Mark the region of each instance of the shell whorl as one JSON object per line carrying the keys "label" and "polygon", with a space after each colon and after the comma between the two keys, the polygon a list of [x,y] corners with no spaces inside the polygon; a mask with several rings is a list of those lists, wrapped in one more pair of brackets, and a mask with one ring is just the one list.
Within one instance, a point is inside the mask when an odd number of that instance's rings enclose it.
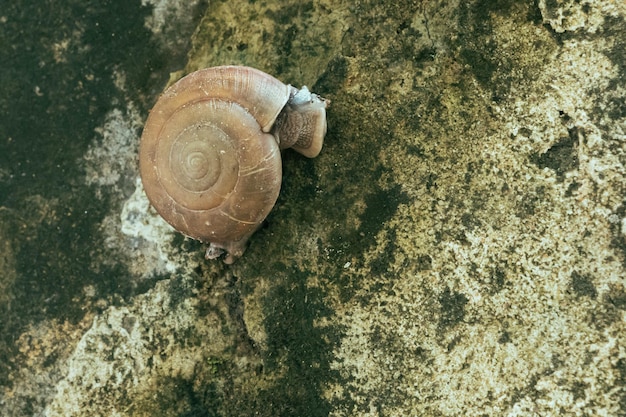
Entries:
{"label": "shell whorl", "polygon": [[[223,248],[229,253],[225,262],[230,263],[243,253],[246,242],[270,212],[278,196],[282,173],[280,150],[278,133],[286,140],[291,140],[294,147],[312,148],[307,156],[316,156],[322,143],[312,146],[301,145],[309,133],[304,134],[298,143],[300,133],[295,133],[295,141],[288,136],[300,127],[301,132],[312,132],[311,123],[321,126],[319,119],[312,123],[297,109],[303,105],[294,99],[296,89],[260,71],[247,67],[225,66],[205,69],[187,75],[164,92],[151,111],[145,125],[140,146],[140,171],[145,190],[151,203],[163,218],[183,234],[211,244],[206,256],[218,256]],[[326,126],[324,117],[322,134],[318,141],[322,141]]]}

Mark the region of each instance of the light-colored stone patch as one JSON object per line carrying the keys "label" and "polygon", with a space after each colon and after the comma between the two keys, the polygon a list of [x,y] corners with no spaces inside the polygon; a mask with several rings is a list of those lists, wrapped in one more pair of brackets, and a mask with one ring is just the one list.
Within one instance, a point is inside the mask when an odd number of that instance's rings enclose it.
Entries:
{"label": "light-colored stone patch", "polygon": [[168,0],[141,0],[141,5],[145,7],[148,6],[152,7],[152,14],[146,18],[145,26],[153,32],[155,36],[168,35],[168,27],[170,31],[173,22],[179,25],[186,25],[188,26],[192,24],[192,12],[198,6],[199,0],[193,0],[184,2]]}
{"label": "light-colored stone patch", "polygon": [[136,189],[132,196],[124,203],[121,215],[121,232],[131,240],[130,246],[137,255],[131,265],[135,266],[142,265],[136,272],[150,275],[156,273],[173,273],[179,265],[167,255],[175,251],[171,244],[171,240],[176,232],[173,228],[162,219],[151,206],[145,194],[141,180],[137,177],[135,183]]}
{"label": "light-colored stone patch", "polygon": [[550,2],[543,0],[539,0],[538,5],[542,13],[543,21],[548,24],[558,33],[563,33],[567,31],[573,32],[578,30],[590,33],[595,33],[601,31],[607,17],[617,17],[626,15],[626,3],[620,0],[611,0],[601,1],[587,0],[581,1],[569,0]]}
{"label": "light-colored stone patch", "polygon": [[[85,332],[67,361],[67,371],[57,385],[56,395],[43,414],[50,416],[82,416],[90,409],[98,415],[122,416],[127,415],[144,415],[146,409],[157,408],[157,403],[150,407],[141,403],[150,399],[142,396],[159,390],[159,379],[175,378],[190,380],[208,357],[221,355],[234,342],[223,331],[223,326],[217,314],[208,314],[199,319],[196,313],[197,298],[172,299],[169,291],[170,281],[160,281],[153,290],[137,298],[133,304],[122,307],[112,307],[94,319],[90,329]],[[186,286],[191,282],[182,282],[174,285]]]}
{"label": "light-colored stone patch", "polygon": [[[123,194],[125,190],[125,185],[132,182],[130,175],[137,172],[137,149],[139,141],[139,133],[143,122],[142,118],[132,103],[128,103],[125,111],[118,108],[111,110],[106,117],[104,125],[96,130],[96,135],[89,150],[85,153],[84,162],[86,177],[86,184],[108,189],[114,187],[115,195]],[[119,81],[118,86],[123,88],[123,81]],[[123,76],[118,76],[117,80],[123,80]]]}
{"label": "light-colored stone patch", "polygon": [[105,235],[104,242],[111,256],[104,259],[96,258],[93,267],[97,269],[114,264],[124,258],[132,276],[146,278],[159,274],[168,274],[174,272],[180,264],[167,254],[175,251],[170,245],[175,232],[150,206],[138,175],[137,153],[140,128],[143,122],[130,101],[125,112],[115,109],[110,112],[102,128],[97,130],[97,136],[84,158],[87,184],[96,186],[96,196],[104,193],[121,199],[134,188],[133,192],[125,201],[113,202],[115,209],[103,219],[100,230]]}
{"label": "light-colored stone patch", "polygon": [[[570,415],[619,415],[621,390],[617,386],[620,376],[614,364],[626,358],[623,347],[626,331],[623,311],[616,312],[615,321],[605,327],[594,320],[616,285],[624,284],[623,254],[613,246],[611,224],[622,221],[614,212],[622,203],[626,180],[623,162],[624,120],[598,118],[597,108],[609,101],[603,92],[618,76],[618,68],[605,56],[612,40],[568,40],[544,65],[539,77],[516,83],[504,103],[491,103],[478,84],[469,101],[459,102],[453,88],[443,87],[441,101],[448,103],[450,124],[442,137],[422,137],[422,132],[398,128],[402,137],[382,150],[381,159],[393,174],[381,179],[380,188],[386,187],[391,177],[412,200],[401,207],[377,237],[378,245],[364,255],[366,263],[352,272],[361,278],[363,296],[371,297],[366,304],[355,302],[336,306],[337,321],[347,329],[332,366],[348,381],[344,386],[328,385],[327,396],[333,404],[349,398],[355,402],[355,410],[335,409],[333,416],[375,416],[383,408],[386,415],[560,415],[563,409]],[[522,68],[537,57],[519,54],[519,48],[543,30],[496,15],[492,20],[497,55],[510,56]],[[530,163],[534,155],[542,155],[572,131],[578,132],[574,146],[579,163],[560,180],[554,170]],[[442,327],[439,301],[447,288],[466,297],[463,318],[451,328]],[[439,152],[451,156],[439,166],[426,167],[405,151],[407,143],[415,143],[427,150],[453,146]],[[389,241],[389,232],[393,230],[397,249],[383,276],[373,275],[367,265],[376,260]],[[575,294],[571,284],[575,273],[591,277],[598,296]],[[429,170],[440,173],[440,186],[431,195],[424,193],[423,179]],[[466,130],[455,131],[454,111],[466,110],[474,121]],[[415,260],[424,253],[432,257],[432,268],[426,271],[416,270]],[[413,79],[413,85],[434,85],[448,78],[438,73],[436,78]],[[377,282],[392,290],[371,294],[369,289]],[[403,89],[396,89],[390,101],[405,100]],[[464,211],[475,224],[469,228],[461,226]],[[530,199],[537,199],[529,213],[519,209]],[[492,106],[496,117],[483,113],[480,106]],[[390,76],[410,77],[410,67]],[[455,207],[452,195],[464,202],[465,210]],[[571,197],[566,196],[569,184],[579,184]],[[501,287],[488,292],[490,286],[496,287],[497,274],[502,274]],[[465,170],[471,176],[466,189],[462,180]],[[465,243],[451,232],[463,230]],[[432,232],[451,231],[439,238]],[[443,29],[430,25],[431,33]],[[442,72],[455,67],[439,67]]]}

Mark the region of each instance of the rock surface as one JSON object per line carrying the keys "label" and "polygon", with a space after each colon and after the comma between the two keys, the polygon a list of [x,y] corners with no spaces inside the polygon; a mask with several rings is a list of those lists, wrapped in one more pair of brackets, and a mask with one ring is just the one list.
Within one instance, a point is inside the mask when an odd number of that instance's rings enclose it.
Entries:
{"label": "rock surface", "polygon": [[[626,3],[613,0],[593,1],[403,2],[393,5],[382,2],[285,1],[279,4],[239,1],[209,3],[195,31],[186,68],[172,77],[203,67],[222,64],[252,65],[298,87],[303,84],[332,101],[326,145],[318,158],[310,160],[286,151],[282,193],[264,228],[255,234],[244,257],[232,266],[202,260],[202,245],[178,236],[150,209],[137,177],[136,148],[146,105],[157,97],[145,89],[146,100],[126,92],[124,109],[108,112],[78,163],[84,175],[73,187],[99,201],[100,215],[82,223],[66,212],[68,193],[54,198],[41,191],[16,195],[22,205],[4,202],[0,208],[1,259],[0,300],[4,333],[0,353],[0,405],[12,415],[91,416],[341,416],[626,415]],[[79,241],[43,248],[30,269],[23,266],[25,254],[34,254],[37,240],[56,227],[79,228]],[[29,284],[36,292],[32,308],[18,317]],[[157,39],[162,28],[155,17],[145,20]],[[1,167],[0,182],[11,185],[11,170]],[[60,280],[49,284],[45,271],[55,271]],[[125,77],[118,77],[115,84],[125,92]]]}

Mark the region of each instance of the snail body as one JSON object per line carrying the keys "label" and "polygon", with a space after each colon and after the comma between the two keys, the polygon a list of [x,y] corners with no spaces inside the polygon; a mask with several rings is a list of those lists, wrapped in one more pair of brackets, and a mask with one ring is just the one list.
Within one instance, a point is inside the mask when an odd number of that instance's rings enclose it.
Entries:
{"label": "snail body", "polygon": [[210,244],[206,253],[207,259],[217,258],[226,251],[225,263],[232,263],[245,252],[248,239],[257,230],[276,202],[280,189],[282,174],[281,150],[290,147],[308,157],[315,157],[320,152],[326,130],[325,109],[328,101],[312,93],[305,87],[299,90],[253,68],[237,66],[221,66],[196,71],[182,78],[163,93],[149,114],[142,135],[139,154],[141,178],[148,198],[159,214],[176,229],[185,235]]}

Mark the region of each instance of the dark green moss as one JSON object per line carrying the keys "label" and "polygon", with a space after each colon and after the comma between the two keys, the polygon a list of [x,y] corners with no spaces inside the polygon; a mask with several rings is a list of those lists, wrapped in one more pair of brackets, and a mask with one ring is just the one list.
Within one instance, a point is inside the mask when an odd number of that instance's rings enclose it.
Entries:
{"label": "dark green moss", "polygon": [[373,259],[370,265],[370,269],[372,274],[385,276],[387,275],[390,263],[393,262],[395,252],[397,248],[396,239],[396,234],[395,230],[389,230],[387,237],[387,242],[384,249]]}
{"label": "dark green moss", "polygon": [[505,330],[503,330],[498,340],[498,343],[503,344],[505,344],[511,342],[511,338],[509,333]]}
{"label": "dark green moss", "polygon": [[314,91],[322,96],[326,96],[329,94],[333,94],[337,91],[340,91],[342,85],[346,79],[348,74],[348,62],[346,58],[342,56],[337,56],[330,61],[327,68],[314,85],[312,91]]}
{"label": "dark green moss", "polygon": [[[621,226],[621,222],[612,222],[610,225],[612,237],[611,242],[611,246],[615,248],[621,256],[623,265],[626,266],[626,237],[622,231]],[[626,217],[626,204],[623,203],[615,209],[614,213],[618,218],[622,218]]]}
{"label": "dark green moss", "polygon": [[461,224],[469,231],[471,231],[476,228],[481,226],[482,222],[470,213],[464,213],[461,217]]}
{"label": "dark green moss", "polygon": [[540,378],[540,376],[536,374],[532,374],[527,377],[525,386],[519,387],[514,387],[511,391],[509,395],[508,406],[512,408],[521,401],[526,398],[527,399],[535,400],[540,397],[540,392],[536,389],[536,385]]}
{"label": "dark green moss", "polygon": [[161,377],[158,382],[158,396],[151,392],[149,398],[128,399],[127,410],[130,415],[137,414],[158,417],[218,417],[223,415],[219,411],[223,403],[223,399],[220,394],[220,387],[213,381],[204,384],[200,387],[196,386],[194,381],[179,377]]}
{"label": "dark green moss", "polygon": [[385,227],[385,223],[391,219],[401,204],[407,204],[410,200],[399,184],[393,184],[387,189],[382,189],[376,190],[365,197],[365,202],[366,208],[364,212],[360,217],[361,225],[356,231],[363,239],[364,248],[358,252],[364,252],[367,248],[374,244],[374,240],[377,234]]}
{"label": "dark green moss", "polygon": [[574,170],[578,168],[578,153],[579,129],[576,127],[569,129],[569,136],[562,138],[546,151],[540,155],[534,154],[530,156],[530,161],[540,168],[550,168],[555,172],[559,181],[563,181],[566,172]]}
{"label": "dark green moss", "polygon": [[[4,115],[0,128],[0,207],[15,214],[11,245],[16,257],[16,278],[11,290],[9,306],[2,305],[2,334],[0,338],[0,385],[4,385],[11,368],[19,366],[19,358],[13,348],[15,338],[29,325],[44,319],[79,322],[88,311],[85,288],[96,288],[96,297],[115,305],[152,286],[155,280],[137,281],[130,279],[121,262],[98,262],[107,254],[99,225],[113,204],[106,194],[96,198],[96,190],[85,185],[85,174],[80,161],[96,136],[95,129],[103,124],[107,113],[119,103],[129,100],[115,85],[116,74],[122,67],[127,91],[137,93],[133,101],[144,110],[166,80],[170,60],[181,57],[165,53],[144,24],[151,11],[136,0],[113,4],[72,1],[45,8],[17,3],[7,4],[2,11],[4,21],[0,28],[0,37],[6,47],[0,50],[0,60],[7,65],[0,66],[0,112]],[[133,177],[121,178],[118,186],[127,192],[134,190]],[[55,54],[55,44],[68,46]]]}
{"label": "dark green moss", "polygon": [[544,186],[538,186],[533,189],[529,189],[526,193],[522,202],[516,208],[515,215],[520,218],[526,218],[535,214],[537,207],[541,205],[546,197],[546,190]]}
{"label": "dark green moss", "polygon": [[492,92],[492,100],[497,102],[505,98],[513,85],[533,79],[541,71],[545,61],[541,57],[551,53],[553,46],[551,42],[540,39],[530,46],[523,37],[519,37],[516,43],[507,42],[505,47],[499,44],[498,36],[494,31],[492,15],[496,14],[507,17],[508,20],[518,21],[521,27],[529,21],[536,25],[541,25],[541,17],[535,1],[493,0],[484,0],[476,2],[463,4],[459,9],[459,23],[460,29],[458,38],[454,42],[454,47],[459,50],[459,57],[468,66],[471,73],[484,89]]}
{"label": "dark green moss", "polygon": [[506,277],[506,271],[507,269],[501,266],[496,266],[492,272],[491,276],[491,280],[490,285],[491,283],[489,294],[495,294],[501,291],[505,286],[507,282]]}
{"label": "dark green moss", "polygon": [[[229,318],[228,323],[233,323],[235,327],[231,330],[235,337],[234,343],[240,352],[255,352],[255,342],[250,336],[244,318],[244,302],[243,302],[241,289],[236,278],[234,278],[228,281],[227,291],[223,293],[228,309]],[[234,326],[228,326],[224,323],[223,329],[227,330]],[[229,332],[225,332],[227,335]]]}
{"label": "dark green moss", "polygon": [[[325,249],[329,256],[330,265],[335,265],[336,282],[339,286],[343,300],[348,300],[352,295],[359,284],[354,281],[353,275],[341,273],[343,264],[354,257],[358,258],[376,244],[376,236],[385,226],[386,222],[390,220],[396,212],[400,204],[408,203],[408,197],[401,189],[400,185],[393,185],[387,190],[375,189],[365,196],[366,210],[359,216],[360,222],[360,227],[353,229],[346,227],[338,228],[331,233],[329,242],[325,243]],[[376,258],[371,265],[375,273],[382,273],[388,269],[389,263],[393,261],[396,244],[392,235],[387,245],[387,249]],[[346,218],[339,213],[338,222],[345,223]]]}
{"label": "dark green moss", "polygon": [[322,319],[331,317],[333,312],[325,306],[323,294],[319,289],[307,287],[307,273],[291,269],[287,273],[280,275],[264,301],[266,318],[265,323],[268,339],[268,346],[264,356],[264,372],[281,376],[272,389],[264,389],[252,396],[241,398],[237,401],[237,409],[228,415],[250,415],[261,410],[263,416],[326,416],[332,408],[323,395],[324,386],[339,378],[338,373],[331,368],[332,352],[340,340],[340,329],[320,327],[314,324]]}
{"label": "dark green moss", "polygon": [[582,184],[576,181],[573,181],[573,182],[569,184],[567,189],[565,193],[565,197],[573,197],[577,191],[582,185]]}
{"label": "dark green moss", "polygon": [[439,327],[443,330],[462,322],[465,316],[465,306],[469,299],[462,293],[453,292],[447,287],[439,297],[440,311]]}
{"label": "dark green moss", "polygon": [[[626,386],[626,359],[620,358],[616,364],[616,368],[618,372],[618,377],[615,383],[615,387],[622,387]],[[626,415],[626,394],[622,388],[621,393],[618,398],[619,400],[620,410],[621,414]]]}
{"label": "dark green moss", "polygon": [[615,65],[619,68],[619,76],[615,78],[622,81],[626,79],[626,52],[624,46],[626,43],[626,33],[624,29],[626,22],[623,16],[607,16],[605,26],[606,33],[599,33],[598,36],[613,36],[616,38],[610,50],[607,54],[607,56],[611,61]]}
{"label": "dark green moss", "polygon": [[288,25],[296,20],[300,20],[309,16],[315,7],[312,1],[305,1],[294,4],[281,6],[275,11],[268,11],[266,15],[276,22],[281,27]]}
{"label": "dark green moss", "polygon": [[595,299],[597,295],[597,291],[593,283],[592,277],[586,274],[581,274],[574,270],[571,275],[571,287],[574,292],[578,297],[585,296]]}
{"label": "dark green moss", "polygon": [[[61,207],[60,216],[44,216],[41,223],[33,227],[28,238],[19,242],[16,256],[18,277],[14,287],[16,313],[21,319],[38,320],[48,317],[55,317],[72,322],[78,322],[84,314],[80,300],[84,299],[84,287],[91,284],[97,287],[103,295],[120,289],[115,282],[123,271],[108,271],[103,277],[89,268],[92,254],[88,251],[97,242],[98,222],[104,215],[104,206],[90,205],[83,200],[84,196],[77,193],[72,196],[67,196],[64,201],[68,205]],[[55,208],[41,207],[44,212]],[[129,279],[124,284],[129,291]]]}
{"label": "dark green moss", "polygon": [[416,63],[418,67],[422,67],[424,62],[432,62],[435,55],[435,50],[431,42],[426,42],[428,46],[424,46],[424,41],[420,39],[426,36],[426,33],[420,33],[409,26],[396,29],[398,36],[393,38],[389,48],[383,54],[382,59],[389,62],[395,62],[400,58],[410,60]]}
{"label": "dark green moss", "polygon": [[471,70],[476,78],[484,87],[488,87],[495,71],[499,69],[499,63],[492,58],[494,54],[494,48],[490,47],[486,47],[485,49],[479,51],[477,50],[465,49],[461,51],[460,57],[471,66]]}
{"label": "dark green moss", "polygon": [[170,309],[174,310],[184,301],[193,296],[194,290],[193,279],[196,277],[192,277],[186,278],[178,277],[168,281],[168,293],[170,297],[169,304]]}
{"label": "dark green moss", "polygon": [[420,271],[427,271],[432,269],[432,259],[430,255],[425,254],[423,255],[419,255],[416,262],[417,264],[417,270]]}
{"label": "dark green moss", "polygon": [[606,296],[606,300],[613,306],[618,309],[622,310],[626,310],[626,292],[623,286],[614,285],[610,287],[610,291]]}
{"label": "dark green moss", "polygon": [[284,79],[281,75],[286,73],[289,74],[293,68],[303,64],[297,60],[301,51],[294,52],[294,48],[304,49],[310,57],[322,56],[326,56],[330,51],[334,50],[334,46],[329,44],[322,39],[313,38],[306,35],[307,25],[316,23],[309,21],[315,6],[313,2],[309,1],[290,5],[284,5],[274,10],[267,11],[266,14],[270,19],[274,20],[281,30],[268,36],[268,42],[271,41],[277,53],[274,62],[274,67],[273,74],[277,76],[282,80],[293,85],[299,85],[303,80],[293,79]]}

